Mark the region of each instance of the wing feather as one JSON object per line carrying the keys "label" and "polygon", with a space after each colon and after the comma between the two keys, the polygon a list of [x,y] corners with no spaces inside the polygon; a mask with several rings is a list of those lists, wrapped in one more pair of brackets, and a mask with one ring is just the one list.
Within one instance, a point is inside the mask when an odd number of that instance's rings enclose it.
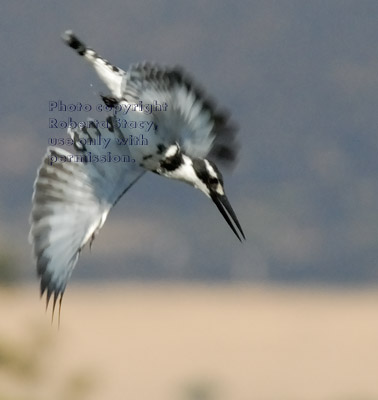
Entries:
{"label": "wing feather", "polygon": [[[89,48],[70,31],[66,31],[62,36],[67,45],[74,49],[77,53],[89,61],[101,80],[108,86],[116,102],[125,101],[129,103],[136,103],[141,101],[145,104],[151,104],[155,101],[160,104],[167,103],[169,108],[163,112],[154,112],[154,122],[159,128],[160,141],[169,145],[178,142],[184,153],[193,158],[207,158],[227,166],[232,166],[236,159],[238,151],[238,146],[235,140],[235,136],[237,129],[236,125],[230,121],[227,113],[218,109],[214,101],[208,97],[203,89],[180,67],[168,68],[148,63],[131,65],[127,72],[113,65]],[[123,114],[118,114],[119,119],[127,119]]]}
{"label": "wing feather", "polygon": [[[81,250],[88,242],[92,240],[104,223],[111,208],[126,191],[143,175],[144,171],[131,162],[93,162],[95,156],[99,157],[105,154],[128,156],[129,152],[128,146],[120,146],[114,139],[114,135],[110,130],[104,129],[100,131],[93,123],[89,122],[89,127],[75,130],[69,130],[70,135],[74,138],[77,149],[82,145],[81,157],[76,159],[74,154],[56,147],[49,147],[38,172],[34,185],[33,204],[30,220],[31,224],[30,236],[37,265],[37,271],[41,281],[41,296],[47,291],[47,304],[54,293],[54,307],[58,297],[62,297],[68,281],[78,259]],[[106,149],[99,144],[100,135],[102,139],[111,139]],[[90,143],[83,146],[81,140]]]}
{"label": "wing feather", "polygon": [[132,65],[126,74],[125,79],[126,84],[123,93],[123,98],[130,103],[141,101],[145,104],[151,104],[155,102],[159,104],[168,103],[167,111],[154,112],[155,123],[160,127],[158,132],[166,141],[179,143],[184,153],[193,158],[209,158],[226,166],[231,166],[236,159],[238,148],[235,138],[236,138],[237,126],[231,121],[227,112],[219,110],[213,100],[208,97],[203,89],[180,67],[170,69],[147,63]]}

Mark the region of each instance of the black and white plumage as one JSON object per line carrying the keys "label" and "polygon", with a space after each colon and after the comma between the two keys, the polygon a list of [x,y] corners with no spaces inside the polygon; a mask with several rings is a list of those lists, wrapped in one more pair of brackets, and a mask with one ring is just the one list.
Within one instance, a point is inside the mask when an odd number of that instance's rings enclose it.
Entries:
{"label": "black and white plumage", "polygon": [[[219,112],[198,86],[179,68],[168,69],[146,63],[133,65],[126,71],[114,66],[83,44],[70,30],[63,34],[64,41],[91,64],[110,91],[110,96],[102,96],[105,103],[118,109],[107,120],[107,128],[98,128],[92,120],[85,128],[67,129],[77,151],[76,155],[55,147],[49,147],[38,172],[34,187],[30,237],[33,247],[39,276],[41,280],[41,296],[47,291],[47,304],[53,294],[54,310],[57,299],[61,300],[68,281],[82,248],[93,239],[104,223],[110,210],[119,199],[147,170],[169,178],[184,181],[199,189],[212,199],[239,240],[245,237],[240,225],[224,193],[222,176],[214,162],[230,165],[236,159],[235,129],[230,123],[226,114]],[[149,113],[135,110],[133,118],[140,122],[152,123],[157,129],[148,136],[148,144],[120,145],[120,141],[126,139],[131,132],[123,123],[127,116],[121,111],[135,103],[152,104],[155,102],[166,105],[164,112],[156,110]],[[118,159],[126,157],[130,162],[92,162],[110,154]],[[97,145],[99,139],[110,141],[107,148]]]}

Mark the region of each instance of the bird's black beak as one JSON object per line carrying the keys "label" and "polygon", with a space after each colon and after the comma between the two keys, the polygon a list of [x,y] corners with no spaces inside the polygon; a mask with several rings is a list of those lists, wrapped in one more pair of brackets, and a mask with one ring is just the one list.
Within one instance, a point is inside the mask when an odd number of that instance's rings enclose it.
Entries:
{"label": "bird's black beak", "polygon": [[221,195],[217,193],[214,193],[210,195],[213,201],[224,218],[232,230],[240,241],[242,241],[235,227],[231,221],[230,216],[235,224],[244,240],[245,240],[245,236],[243,231],[237,218],[226,196],[227,195]]}

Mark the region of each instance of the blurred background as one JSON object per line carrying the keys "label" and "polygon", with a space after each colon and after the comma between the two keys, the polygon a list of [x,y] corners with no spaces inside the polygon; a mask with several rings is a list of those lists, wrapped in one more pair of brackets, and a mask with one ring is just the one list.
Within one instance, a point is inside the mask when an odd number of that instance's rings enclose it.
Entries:
{"label": "blurred background", "polygon": [[[378,2],[374,0],[290,1],[148,1],[19,2],[3,1],[0,18],[2,87],[0,141],[0,400],[69,399],[274,399],[308,399],[363,400],[378,399],[378,290],[378,201],[378,111]],[[38,298],[38,284],[27,238],[33,181],[50,138],[66,136],[65,129],[49,129],[49,118],[86,120],[88,113],[49,111],[49,102],[98,104],[103,87],[88,66],[61,41],[60,34],[69,28],[111,62],[125,69],[131,63],[147,60],[164,65],[182,65],[232,117],[239,126],[240,158],[233,172],[224,171],[227,193],[248,239],[240,245],[213,205],[198,190],[151,175],[145,177],[116,205],[91,250],[84,250],[66,293],[60,330],[50,326],[50,316],[43,313],[44,304]]]}

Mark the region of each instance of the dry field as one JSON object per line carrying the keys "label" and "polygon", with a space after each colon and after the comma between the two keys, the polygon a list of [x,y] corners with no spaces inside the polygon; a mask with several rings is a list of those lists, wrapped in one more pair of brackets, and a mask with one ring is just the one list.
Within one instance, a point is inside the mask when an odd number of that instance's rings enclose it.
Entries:
{"label": "dry field", "polygon": [[11,289],[0,288],[0,400],[104,400],[311,400],[378,400],[378,290],[345,290],[267,287],[233,285],[229,286],[119,284],[103,286],[70,286],[64,298],[60,330],[50,324],[50,313],[45,315],[43,302],[39,300],[36,286]]}

